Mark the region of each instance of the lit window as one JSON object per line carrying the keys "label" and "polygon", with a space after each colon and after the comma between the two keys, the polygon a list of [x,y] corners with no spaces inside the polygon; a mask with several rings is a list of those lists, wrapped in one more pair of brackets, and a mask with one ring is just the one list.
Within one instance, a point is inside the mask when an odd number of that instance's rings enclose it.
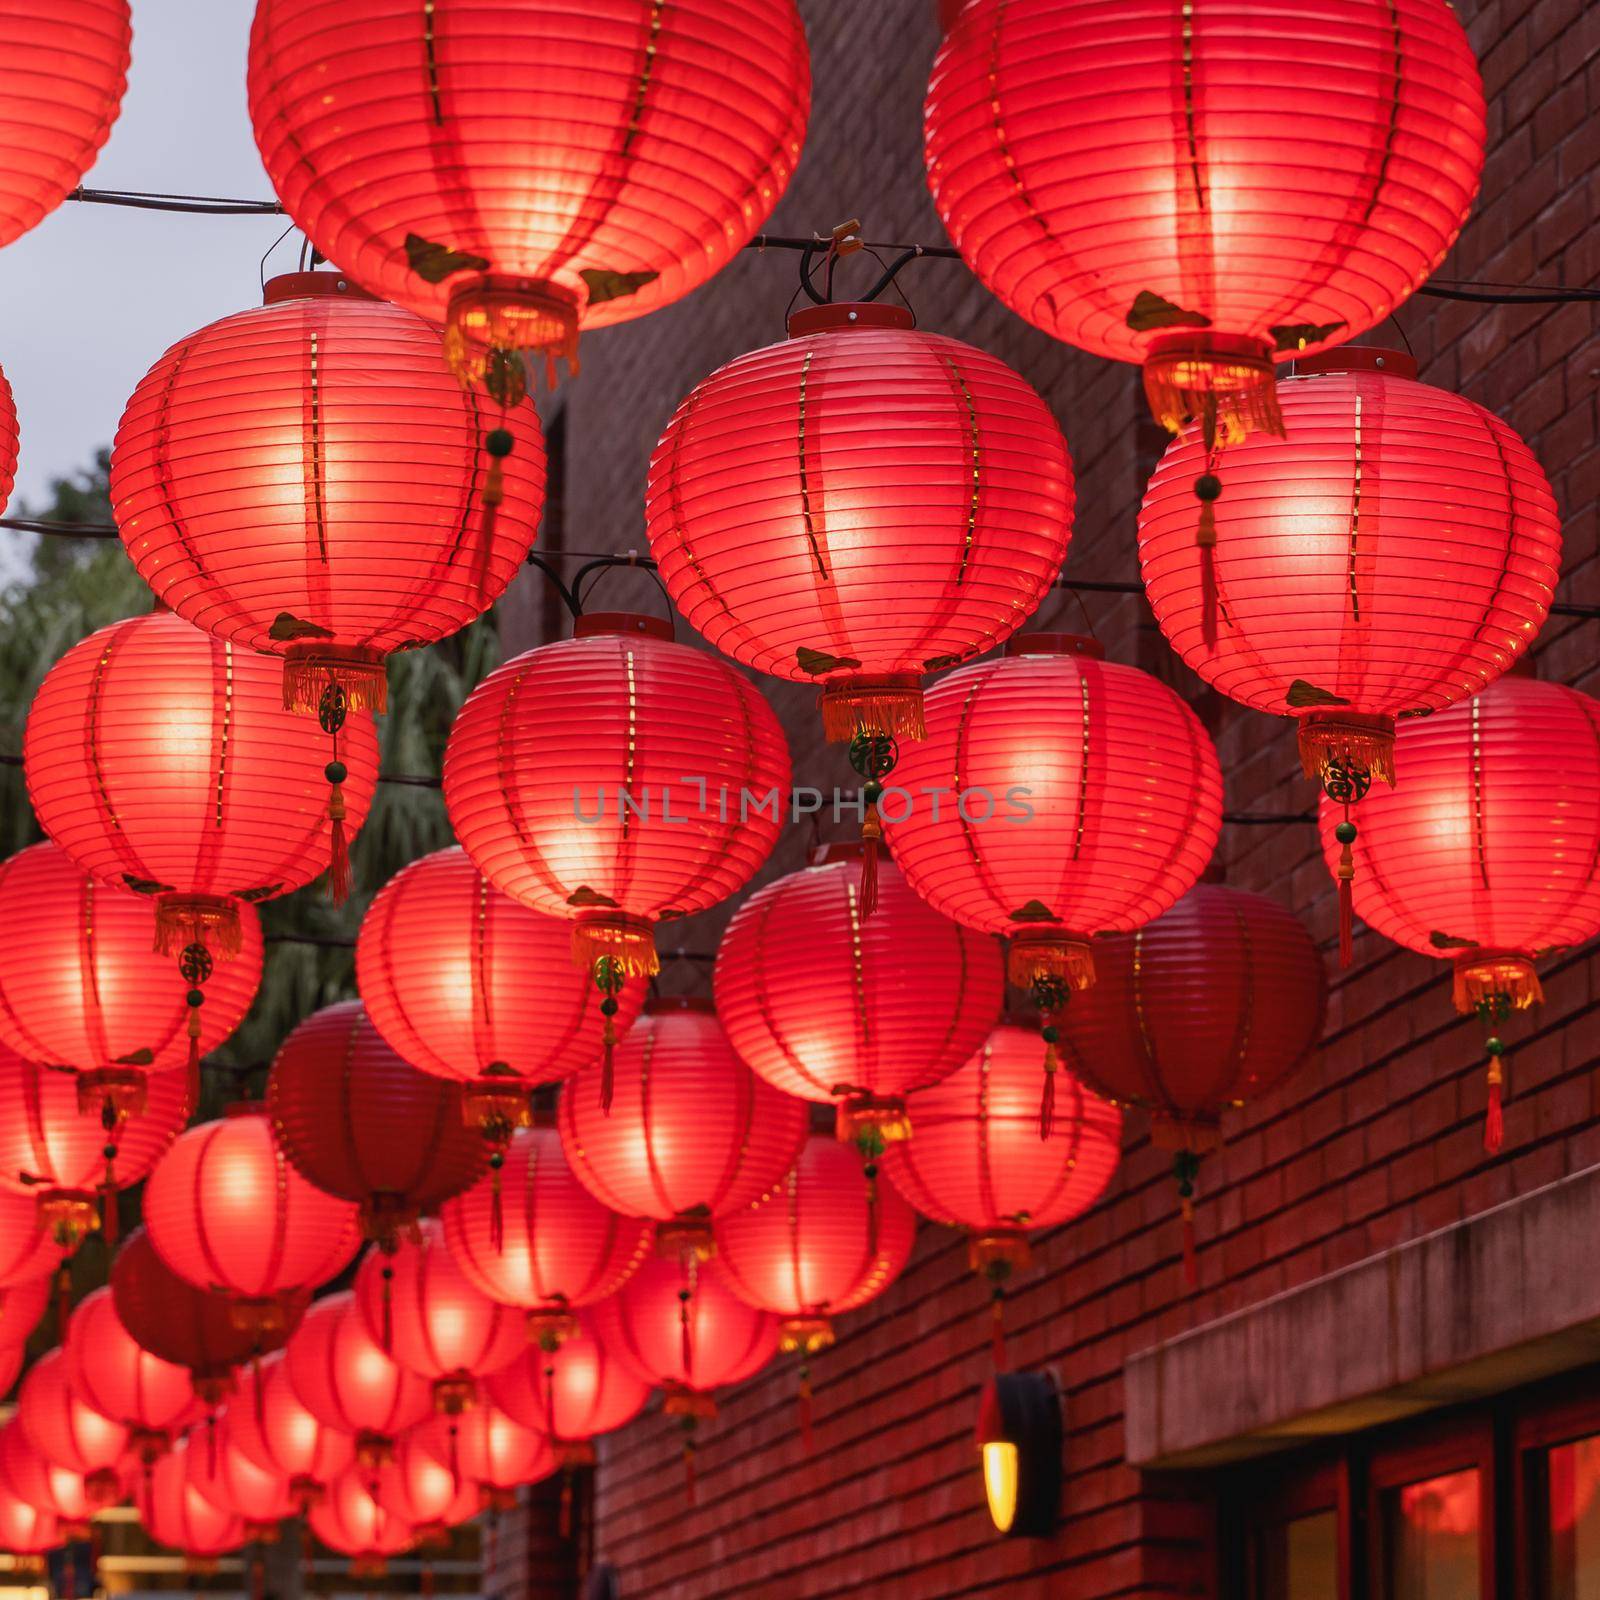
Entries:
{"label": "lit window", "polygon": [[1480,1476],[1476,1467],[1399,1486],[1384,1496],[1387,1584],[1384,1600],[1475,1600],[1482,1593]]}

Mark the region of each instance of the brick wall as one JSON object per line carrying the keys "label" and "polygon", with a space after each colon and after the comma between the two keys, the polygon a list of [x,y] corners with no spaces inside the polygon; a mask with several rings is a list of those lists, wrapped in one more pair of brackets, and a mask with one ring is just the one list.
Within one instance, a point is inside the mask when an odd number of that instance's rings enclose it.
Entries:
{"label": "brick wall", "polygon": [[[878,1303],[840,1321],[838,1345],[815,1363],[817,1452],[804,1458],[793,1423],[794,1374],[782,1362],[726,1398],[719,1420],[700,1429],[698,1506],[685,1509],[675,1424],[654,1415],[602,1445],[594,1542],[630,1597],[1047,1595],[1165,1597],[1206,1593],[1209,1513],[1182,1485],[1144,1480],[1123,1462],[1121,1366],[1131,1351],[1600,1160],[1596,963],[1587,949],[1551,965],[1544,1010],[1514,1026],[1504,1154],[1488,1161],[1481,1150],[1482,1057],[1476,1028],[1454,1018],[1445,968],[1359,933],[1354,968],[1335,982],[1323,1052],[1298,1078],[1238,1118],[1201,1175],[1199,1293],[1183,1293],[1168,1162],[1130,1117],[1122,1167],[1105,1200],[1085,1219],[1046,1235],[1008,1310],[1014,1363],[1058,1366],[1069,1406],[1063,1528],[1052,1542],[996,1541],[981,1506],[971,1434],[976,1392],[989,1371],[984,1296],[956,1235],[925,1225],[910,1270]],[[1490,157],[1478,212],[1440,277],[1514,284],[1589,285],[1600,279],[1600,234],[1584,225],[1600,211],[1600,7],[1580,0],[1462,0],[1490,93]],[[692,298],[643,322],[586,339],[583,377],[565,388],[566,482],[563,534],[568,549],[642,550],[642,490],[649,452],[678,398],[712,368],[755,343],[777,340],[797,277],[793,255],[749,253]],[[919,104],[936,39],[935,0],[800,0],[811,34],[817,97],[804,163],[771,228],[799,234],[859,215],[872,239],[941,240],[924,188]],[[1593,600],[1600,473],[1596,395],[1600,348],[1595,307],[1495,308],[1413,299],[1398,318],[1427,378],[1496,409],[1531,441],[1552,479],[1566,522],[1565,598]],[[1161,442],[1145,419],[1135,374],[1052,344],[1005,311],[956,263],[925,262],[903,276],[922,323],[994,350],[1042,390],[1065,428],[1079,475],[1079,516],[1067,572],[1082,579],[1134,577],[1134,508]],[[1301,811],[1313,805],[1286,725],[1219,701],[1175,662],[1136,599],[1058,594],[1040,624],[1098,632],[1111,655],[1162,674],[1196,702],[1217,735],[1232,811]],[[1333,960],[1334,900],[1309,826],[1226,828],[1220,856],[1229,881],[1276,894],[1302,914]],[[798,779],[826,787],[849,779],[843,757],[818,742],[810,692],[767,683],[791,733]],[[1554,618],[1536,649],[1540,673],[1597,691],[1595,624]],[[535,586],[505,607],[507,633],[523,648],[549,624]],[[658,604],[637,574],[606,579],[597,604]],[[685,944],[710,951],[726,916],[709,915],[683,927]],[[680,961],[665,976],[670,990],[704,985],[705,966]],[[798,865],[805,840],[791,835],[768,875]]]}

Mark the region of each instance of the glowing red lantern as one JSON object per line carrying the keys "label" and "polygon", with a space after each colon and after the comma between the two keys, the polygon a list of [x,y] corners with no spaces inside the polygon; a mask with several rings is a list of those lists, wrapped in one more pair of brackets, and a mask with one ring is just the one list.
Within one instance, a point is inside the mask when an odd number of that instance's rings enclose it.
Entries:
{"label": "glowing red lantern", "polygon": [[379,1576],[384,1572],[387,1558],[411,1548],[417,1534],[408,1523],[385,1508],[373,1493],[369,1476],[359,1469],[350,1468],[331,1483],[326,1494],[308,1510],[309,1528],[324,1545],[351,1558],[353,1571],[358,1575]]}
{"label": "glowing red lantern", "polygon": [[361,1241],[355,1207],[316,1188],[291,1166],[274,1139],[269,1119],[251,1105],[239,1105],[223,1120],[199,1124],[185,1132],[154,1166],[143,1194],[143,1213],[150,1240],[168,1267],[195,1286],[228,1295],[240,1319],[281,1316],[284,1293],[314,1289],[337,1275],[354,1256]]}
{"label": "glowing red lantern", "polygon": [[327,1485],[355,1460],[355,1436],[325,1424],[298,1399],[291,1384],[284,1352],[277,1351],[240,1372],[237,1388],[226,1413],[229,1438],[244,1456],[272,1476],[288,1479],[299,1506],[315,1501]]}
{"label": "glowing red lantern", "polygon": [[350,1291],[342,1291],[315,1301],[287,1348],[286,1368],[297,1399],[323,1424],[355,1437],[358,1456],[371,1462],[386,1458],[396,1437],[433,1413],[432,1392],[427,1382],[396,1363],[370,1333]]}
{"label": "glowing red lantern", "polygon": [[301,1504],[288,1479],[267,1471],[254,1463],[230,1437],[229,1421],[236,1401],[230,1401],[214,1440],[202,1441],[204,1448],[188,1448],[184,1453],[189,1484],[215,1508],[238,1517],[245,1523],[246,1538],[269,1541],[277,1539],[279,1520],[296,1515]]}
{"label": "glowing red lantern", "polygon": [[794,1162],[806,1137],[810,1109],[804,1102],[758,1078],[734,1051],[708,1000],[677,998],[651,1002],[615,1053],[615,1093],[602,1065],[580,1071],[563,1089],[557,1112],[563,1147],[576,1176],[612,1211],[655,1219],[657,1247],[665,1251],[686,1248],[712,1254],[712,1222],[751,1204],[775,1185]]}
{"label": "glowing red lantern", "polygon": [[647,493],[649,536],[664,582],[686,619],[721,651],[759,670],[820,686],[824,730],[833,741],[868,735],[922,737],[922,676],[986,651],[1010,635],[1047,593],[1065,559],[1073,511],[1073,476],[1067,446],[1050,411],[1030,385],[994,356],[951,338],[916,330],[910,310],[884,303],[809,306],[789,319],[789,342],[743,355],[707,378],[683,400],[655,451]]}
{"label": "glowing red lantern", "polygon": [[20,444],[18,423],[12,389],[4,373],[0,370],[0,511],[8,503],[14,484]]}
{"label": "glowing red lantern", "polygon": [[[492,886],[462,849],[456,846],[413,861],[379,891],[363,919],[355,953],[359,986],[372,1023],[409,1063],[438,1076],[467,1082],[466,1100],[483,1131],[504,1141],[512,1127],[528,1125],[528,1087],[564,1079],[601,1053],[604,1021],[595,987],[572,965],[568,922],[530,910]],[[612,1032],[625,1035],[643,1000],[642,984],[617,988]]]}
{"label": "glowing red lantern", "polygon": [[60,1263],[68,1242],[59,1236],[57,1219],[47,1206],[11,1192],[0,1193],[0,1288],[10,1290],[48,1276]]}
{"label": "glowing red lantern", "polygon": [[242,947],[239,906],[277,897],[309,882],[332,865],[338,899],[347,841],[364,821],[376,781],[378,752],[371,719],[360,715],[329,733],[283,709],[278,669],[271,659],[209,636],[169,612],[154,612],[115,623],[75,645],[51,668],[34,698],[25,731],[24,760],[29,794],[42,827],[79,865],[96,877],[154,898],[159,945],[166,952],[184,951],[183,976],[198,984],[211,969],[211,948],[233,955]]}
{"label": "glowing red lantern", "polygon": [[11,1493],[0,1490],[0,1548],[21,1560],[20,1564],[55,1548],[64,1542],[66,1534],[54,1513],[42,1509]]}
{"label": "glowing red lantern", "polygon": [[21,1374],[27,1359],[26,1345],[0,1347],[0,1394],[8,1393]]}
{"label": "glowing red lantern", "polygon": [[623,1217],[599,1202],[574,1174],[554,1128],[537,1127],[516,1133],[508,1150],[503,1172],[504,1202],[498,1202],[490,1179],[443,1205],[441,1217],[449,1250],[469,1281],[490,1298],[526,1309],[528,1338],[550,1348],[575,1331],[574,1310],[612,1296],[642,1259],[648,1247],[650,1224],[644,1219]]}
{"label": "glowing red lantern", "polygon": [[49,1351],[30,1367],[20,1389],[16,1414],[29,1440],[47,1461],[84,1477],[87,1496],[97,1507],[114,1503],[123,1493],[118,1468],[128,1444],[128,1429],[97,1412],[80,1399],[69,1384],[64,1356],[58,1347]]}
{"label": "glowing red lantern", "polygon": [[85,1476],[50,1462],[27,1435],[19,1418],[14,1417],[0,1429],[0,1493],[6,1493],[58,1518],[67,1526],[62,1532],[76,1538],[89,1537],[88,1523],[107,1503],[105,1491],[91,1492]]}
{"label": "glowing red lantern", "polygon": [[38,224],[80,184],[107,139],[120,110],[130,56],[131,24],[128,0],[79,0],[67,7],[50,0],[4,0],[0,5],[0,31],[8,42],[0,84],[0,166],[8,175],[0,206],[0,245],[8,244]]}
{"label": "glowing red lantern", "polygon": [[447,1546],[450,1529],[476,1516],[481,1508],[479,1487],[437,1459],[422,1439],[426,1428],[416,1429],[396,1442],[391,1459],[382,1463],[368,1479],[369,1492],[375,1484],[378,1506],[411,1528],[419,1548]]}
{"label": "glowing red lantern", "polygon": [[273,1062],[265,1097],[277,1144],[300,1174],[324,1192],[360,1206],[364,1234],[392,1253],[402,1229],[409,1228],[420,1214],[471,1185],[484,1170],[486,1153],[465,1114],[463,1086],[417,1071],[397,1054],[374,1027],[359,1000],[331,1004],[307,1018],[288,1035]]}
{"label": "glowing red lantern", "polygon": [[[51,1279],[47,1268],[40,1274],[0,1289],[0,1350],[22,1347],[41,1320],[50,1300]],[[7,1386],[0,1386],[1,1395]]]}
{"label": "glowing red lantern", "polygon": [[[1394,753],[1399,785],[1368,796],[1363,805],[1353,909],[1380,934],[1416,952],[1453,961],[1455,1009],[1482,1020],[1490,1062],[1486,1148],[1493,1154],[1502,1144],[1503,1044],[1497,1032],[1513,1011],[1532,1007],[1544,999],[1534,962],[1555,950],[1581,943],[1600,931],[1600,885],[1592,866],[1600,854],[1600,704],[1572,688],[1517,675],[1496,680],[1479,694],[1428,717],[1400,724]],[[1322,846],[1331,871],[1340,874],[1353,842],[1341,838],[1341,809],[1325,798],[1321,810]]]}
{"label": "glowing red lantern", "polygon": [[[935,61],[924,113],[928,178],[938,212],[968,265],[1007,306],[1051,335],[1108,358],[1142,363],[1154,415],[1171,429],[1204,413],[1220,438],[1283,426],[1271,396],[1275,360],[1351,338],[1380,323],[1435,270],[1460,231],[1477,190],[1486,143],[1483,87],[1465,32],[1444,0],[1402,0],[1378,9],[1350,0],[1287,9],[1249,0],[1216,15],[1141,13],[1080,0],[973,0],[956,17]],[[1094,138],[1068,137],[1072,128],[1095,128]]]}
{"label": "glowing red lantern", "polygon": [[430,1382],[436,1410],[457,1413],[477,1402],[477,1380],[512,1362],[527,1346],[524,1320],[509,1307],[486,1296],[475,1286],[446,1247],[441,1223],[427,1218],[418,1224],[416,1238],[404,1240],[393,1256],[369,1251],[355,1277],[354,1294],[368,1332],[399,1365]]}
{"label": "glowing red lantern", "polygon": [[420,1448],[477,1490],[482,1507],[494,1510],[508,1509],[514,1504],[517,1487],[540,1481],[554,1473],[559,1462],[547,1435],[522,1426],[492,1405],[479,1405],[458,1416],[439,1417],[418,1430],[414,1437]]}
{"label": "glowing red lantern", "polygon": [[1120,1157],[1122,1116],[1116,1107],[1087,1092],[1071,1072],[1060,1070],[1055,1118],[1047,1138],[1039,1138],[1037,1106],[1038,1043],[1028,1029],[1002,1022],[957,1072],[911,1097],[918,1137],[887,1152],[883,1171],[895,1189],[930,1220],[968,1230],[970,1264],[993,1285],[996,1366],[1003,1366],[1002,1325],[1004,1284],[1015,1273],[1032,1265],[1028,1232],[1062,1225],[1089,1210],[1107,1187]]}
{"label": "glowing red lantern", "polygon": [[128,1444],[148,1462],[163,1452],[175,1437],[197,1417],[199,1410],[189,1369],[159,1358],[139,1345],[120,1321],[109,1285],[91,1291],[73,1310],[63,1345],[66,1378],[74,1393],[95,1411],[128,1429]]}
{"label": "glowing red lantern", "polygon": [[409,311],[370,297],[337,272],[299,272],[266,283],[265,306],[226,317],[174,344],[143,378],[123,413],[111,459],[110,492],[123,543],[157,598],[187,620],[246,649],[282,657],[284,705],[316,714],[330,691],[351,709],[386,709],[386,656],[437,641],[486,612],[518,573],[537,532],[545,469],[538,419],[530,404],[486,410],[445,372],[436,328]]}
{"label": "glowing red lantern", "polygon": [[182,1553],[189,1571],[206,1571],[220,1556],[236,1549],[251,1536],[243,1521],[232,1512],[217,1506],[191,1483],[187,1455],[193,1448],[206,1448],[190,1439],[183,1440],[145,1475],[137,1487],[136,1506],[145,1531],[154,1542]]}
{"label": "glowing red lantern", "polygon": [[890,861],[879,868],[878,911],[867,921],[862,916],[863,852],[859,846],[829,845],[815,855],[811,866],[763,887],[740,906],[722,939],[714,972],[718,1014],[735,1048],[756,1073],[786,1093],[837,1105],[840,1136],[860,1139],[871,1149],[910,1135],[905,1096],[954,1071],[981,1041],[1001,1011],[1005,972],[995,943],[943,918],[914,893]]}
{"label": "glowing red lantern", "polygon": [[[638,10],[570,0],[530,0],[511,16],[484,0],[433,0],[420,28],[402,0],[319,0],[311,5],[268,0],[256,9],[250,49],[249,96],[257,143],[276,192],[319,250],[375,292],[450,327],[446,340],[458,373],[498,377],[527,349],[576,363],[577,331],[637,318],[683,297],[732,259],[778,202],[798,161],[809,107],[810,78],[804,31],[792,0],[690,0]],[[436,159],[448,144],[448,172]]]}

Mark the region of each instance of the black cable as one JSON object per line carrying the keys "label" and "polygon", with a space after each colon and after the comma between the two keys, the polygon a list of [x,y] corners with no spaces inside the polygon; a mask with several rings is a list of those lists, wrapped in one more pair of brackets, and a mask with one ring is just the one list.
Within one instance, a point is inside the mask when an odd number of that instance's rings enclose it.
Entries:
{"label": "black cable", "polygon": [[[535,551],[530,550],[525,562],[540,571],[553,586],[563,604],[574,619],[581,615],[581,609],[576,593],[565,584],[559,574],[547,559]],[[564,555],[570,552],[559,552]]]}
{"label": "black cable", "polygon": [[276,200],[264,201],[130,191],[91,189],[80,187],[65,196],[69,200],[130,208],[194,214],[231,215],[285,215],[284,206]]}
{"label": "black cable", "polygon": [[50,522],[37,519],[14,517],[0,517],[0,526],[10,530],[65,537],[97,539],[110,539],[119,537],[116,524]]}

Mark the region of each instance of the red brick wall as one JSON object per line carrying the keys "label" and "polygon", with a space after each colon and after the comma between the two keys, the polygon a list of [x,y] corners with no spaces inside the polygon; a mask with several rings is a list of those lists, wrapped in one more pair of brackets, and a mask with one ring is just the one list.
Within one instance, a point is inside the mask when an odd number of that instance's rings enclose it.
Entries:
{"label": "red brick wall", "polygon": [[[926,1225],[909,1271],[876,1305],[841,1320],[839,1344],[815,1363],[817,1453],[804,1458],[793,1424],[794,1375],[783,1362],[726,1398],[719,1421],[700,1429],[698,1506],[685,1509],[675,1424],[655,1415],[602,1445],[595,1550],[618,1566],[627,1597],[1073,1595],[1081,1600],[1206,1594],[1209,1518],[1204,1504],[1123,1464],[1121,1365],[1130,1352],[1600,1159],[1594,1064],[1600,1045],[1594,958],[1585,950],[1551,965],[1544,1011],[1514,1025],[1505,1153],[1491,1162],[1481,1152],[1482,1060],[1476,1029],[1454,1019],[1444,968],[1361,933],[1353,969],[1335,983],[1324,1050],[1300,1077],[1238,1119],[1201,1176],[1199,1293],[1183,1294],[1168,1161],[1131,1117],[1121,1172],[1094,1213],[1039,1240],[1037,1269],[1018,1285],[1009,1312],[1013,1361],[1058,1366],[1069,1407],[1063,1528],[1051,1542],[995,1540],[984,1516],[971,1439],[975,1396],[989,1369],[984,1295],[954,1234]],[[1465,0],[1460,9],[1486,71],[1492,144],[1481,204],[1442,278],[1587,286],[1600,279],[1600,234],[1584,225],[1600,211],[1600,7],[1580,0]],[[585,341],[583,377],[567,387],[565,543],[574,550],[643,548],[641,497],[649,451],[678,398],[711,368],[755,343],[779,339],[797,268],[791,254],[748,255],[680,307]],[[811,31],[817,97],[805,161],[771,228],[799,234],[860,215],[868,238],[941,240],[924,190],[919,103],[935,41],[935,0],[800,0]],[[1427,378],[1493,407],[1529,438],[1551,476],[1567,523],[1564,598],[1595,600],[1598,336],[1595,307],[1493,308],[1415,299],[1398,316]],[[956,263],[923,262],[903,276],[922,323],[984,345],[1015,365],[1046,395],[1068,434],[1079,476],[1079,518],[1067,572],[1081,578],[1134,577],[1134,507],[1160,442],[1145,420],[1135,375],[1052,344],[1006,312]],[[1161,673],[1199,703],[1217,734],[1233,811],[1300,811],[1313,805],[1284,724],[1217,701],[1174,661],[1137,600],[1086,596],[1082,604],[1112,655]],[[1276,894],[1300,911],[1333,960],[1334,902],[1309,826],[1228,827],[1220,855],[1229,880]],[[849,778],[841,756],[819,745],[808,691],[776,688],[802,780],[826,787]],[[1595,624],[1554,618],[1537,647],[1540,673],[1595,690]],[[517,644],[537,638],[538,597],[506,610]],[[1063,593],[1040,620],[1083,632],[1085,610]],[[708,951],[724,919],[712,915],[684,928],[685,942]],[[599,591],[602,603],[649,600],[636,576]],[[704,984],[704,967],[679,962],[666,978],[673,989]],[[805,841],[791,837],[772,871],[791,869]]]}

